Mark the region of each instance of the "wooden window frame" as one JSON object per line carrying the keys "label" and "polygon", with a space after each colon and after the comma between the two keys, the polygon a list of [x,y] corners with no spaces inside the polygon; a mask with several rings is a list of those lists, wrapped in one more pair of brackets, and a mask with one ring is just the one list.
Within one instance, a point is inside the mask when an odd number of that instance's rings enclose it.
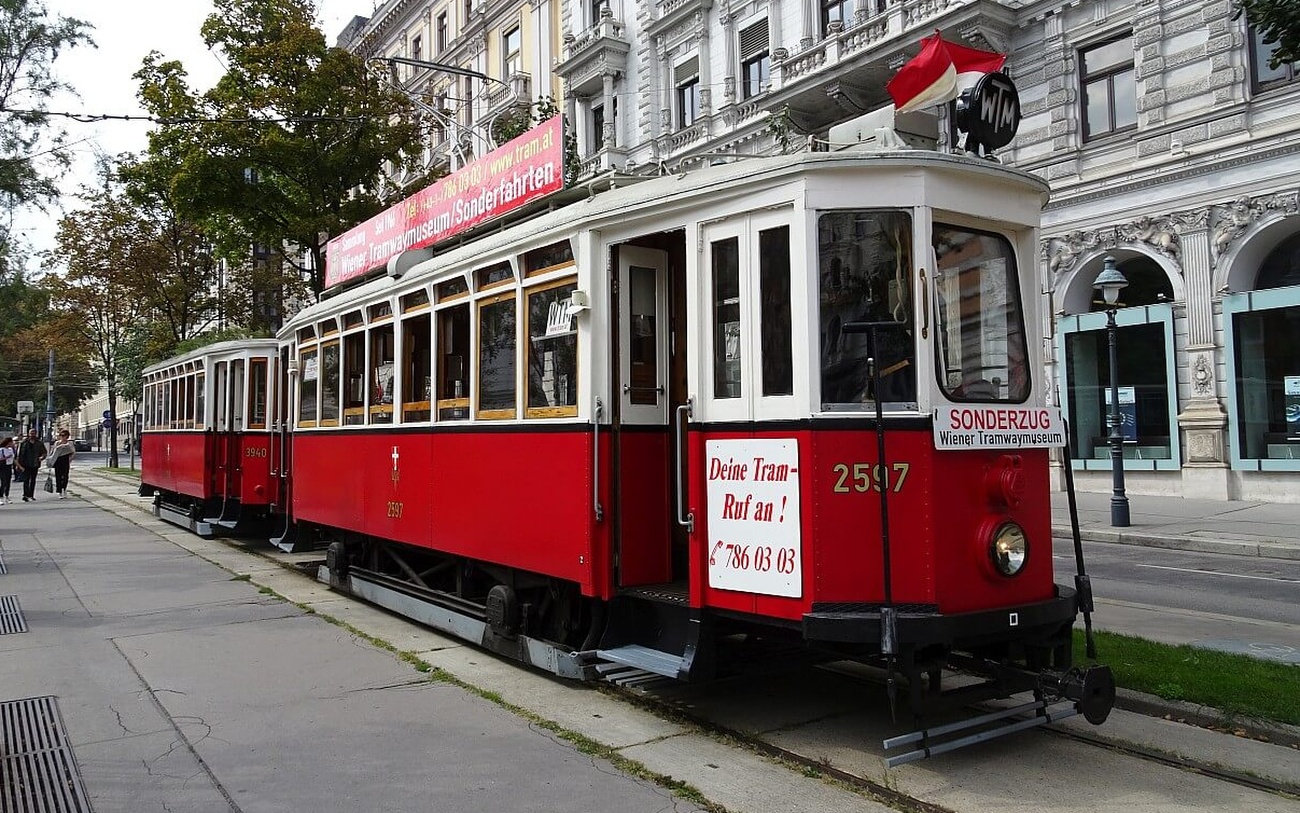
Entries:
{"label": "wooden window frame", "polygon": [[[472,345],[466,349],[465,368],[465,391],[463,397],[439,398],[442,369],[440,365],[443,357],[439,320],[443,313],[459,308],[464,308],[467,328],[472,339],[476,332],[472,321],[475,313],[472,302],[468,298],[457,295],[446,304],[441,304],[434,310],[432,326],[433,336],[433,354],[432,359],[434,382],[432,419],[436,422],[443,421],[458,423],[473,418],[469,396],[474,384],[472,374],[475,349]],[[440,413],[445,409],[464,409],[465,418],[440,418]]]}
{"label": "wooden window frame", "polygon": [[396,384],[398,372],[397,361],[397,327],[390,316],[377,319],[367,331],[366,352],[366,367],[364,401],[368,423],[376,423],[373,419],[376,415],[387,415],[389,420],[378,423],[391,424],[397,412],[397,398],[394,392],[389,404],[372,404],[371,399],[374,394],[376,378],[378,371],[378,363],[374,357],[376,346],[373,335],[378,331],[389,331],[393,357],[389,363],[393,366],[393,376],[389,385],[390,389]]}
{"label": "wooden window frame", "polygon": [[[298,366],[299,374],[299,379],[294,406],[294,425],[299,428],[314,428],[319,425],[320,405],[320,366],[319,361],[320,345],[314,342],[308,346],[299,345],[296,350],[295,362]],[[315,354],[318,362],[318,371],[316,389],[316,405],[315,418],[308,420],[303,420],[301,407],[302,397],[302,378],[305,374],[307,354]]]}
{"label": "wooden window frame", "polygon": [[339,372],[339,380],[336,393],[340,415],[342,414],[342,342],[334,333],[336,337],[331,340],[320,342],[316,347],[318,354],[318,368],[320,372],[318,376],[317,399],[317,417],[316,426],[321,427],[336,427],[340,425],[340,418],[323,418],[324,384],[324,371],[323,356],[326,349],[332,347],[338,348],[339,360],[338,366]]}
{"label": "wooden window frame", "polygon": [[[518,270],[515,264],[508,260],[497,262],[477,267],[471,272],[472,288],[475,292],[495,292],[507,286],[518,286],[519,282]],[[479,284],[479,272],[498,270],[502,265],[509,266],[511,272],[510,277],[483,284]]]}
{"label": "wooden window frame", "polygon": [[[436,373],[433,346],[435,316],[428,308],[420,308],[412,317],[402,319],[400,323],[402,340],[401,354],[403,370],[407,373],[413,373],[412,354],[417,345],[415,341],[407,341],[409,330],[408,323],[421,319],[426,319],[428,339],[426,343],[429,364],[428,366],[430,390],[428,399],[407,401],[404,392],[400,393],[401,413],[402,423],[424,423],[433,421],[433,407]],[[402,386],[404,390],[411,385],[413,394],[417,389],[415,381],[408,381],[404,374]],[[409,413],[429,412],[429,419],[408,418]],[[395,394],[395,405],[398,400]]]}
{"label": "wooden window frame", "polygon": [[[474,404],[473,417],[482,420],[512,420],[518,418],[520,360],[519,359],[519,313],[518,304],[520,289],[512,286],[509,290],[504,290],[476,299],[472,313],[474,320],[470,323],[473,334],[474,354],[474,375],[470,379]],[[513,389],[514,405],[508,409],[485,409],[481,408],[482,392],[481,384],[482,368],[481,360],[482,347],[481,312],[484,307],[499,304],[508,300],[514,301],[515,310],[514,385]]]}
{"label": "wooden window frame", "polygon": [[[459,302],[469,298],[473,289],[469,280],[464,273],[445,279],[435,284],[433,293],[436,304],[440,305],[447,303]],[[465,286],[465,290],[451,294],[443,295],[439,289],[444,285],[454,281],[458,278]]]}
{"label": "wooden window frame", "polygon": [[[248,361],[248,384],[246,398],[247,402],[246,423],[246,428],[250,430],[257,429],[265,430],[268,426],[269,410],[269,397],[270,393],[269,378],[270,363],[268,357],[250,357]],[[256,413],[254,396],[257,388],[253,383],[258,380],[254,374],[254,370],[259,364],[262,368],[262,396],[263,414],[261,423],[254,423],[254,417]],[[319,401],[318,403],[318,417],[319,415]]]}
{"label": "wooden window frame", "polygon": [[[517,373],[516,380],[523,379],[524,419],[567,418],[576,417],[578,413],[578,402],[571,406],[553,407],[528,407],[530,380],[527,371],[527,360],[533,337],[530,331],[530,309],[528,305],[528,296],[569,285],[577,286],[578,280],[576,273],[562,278],[523,288],[525,306],[522,310],[523,322],[523,335],[527,344],[524,349],[524,369]],[[580,348],[580,332],[575,324],[574,335],[579,344],[575,357],[575,366],[574,373],[578,390],[577,401],[581,402],[581,390],[582,386]]]}

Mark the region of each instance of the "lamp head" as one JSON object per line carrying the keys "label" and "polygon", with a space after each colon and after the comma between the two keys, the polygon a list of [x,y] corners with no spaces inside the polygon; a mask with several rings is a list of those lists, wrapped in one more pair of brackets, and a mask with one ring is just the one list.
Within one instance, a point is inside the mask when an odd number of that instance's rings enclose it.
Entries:
{"label": "lamp head", "polygon": [[1118,302],[1120,291],[1128,285],[1126,277],[1118,270],[1115,257],[1107,256],[1104,260],[1103,270],[1094,281],[1093,288],[1100,291],[1105,302],[1108,306],[1113,306]]}

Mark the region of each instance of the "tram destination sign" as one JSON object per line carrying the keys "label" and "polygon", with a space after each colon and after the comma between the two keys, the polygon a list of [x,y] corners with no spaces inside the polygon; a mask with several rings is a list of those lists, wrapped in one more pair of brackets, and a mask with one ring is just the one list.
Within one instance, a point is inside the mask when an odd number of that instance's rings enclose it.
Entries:
{"label": "tram destination sign", "polygon": [[328,242],[324,286],[331,287],[355,278],[384,265],[405,251],[426,247],[558,191],[564,184],[562,117],[556,116],[439,180],[428,187]]}
{"label": "tram destination sign", "polygon": [[1040,407],[1009,405],[962,405],[936,407],[933,428],[935,448],[939,450],[1047,448],[1064,446],[1066,440],[1064,423],[1058,407]]}

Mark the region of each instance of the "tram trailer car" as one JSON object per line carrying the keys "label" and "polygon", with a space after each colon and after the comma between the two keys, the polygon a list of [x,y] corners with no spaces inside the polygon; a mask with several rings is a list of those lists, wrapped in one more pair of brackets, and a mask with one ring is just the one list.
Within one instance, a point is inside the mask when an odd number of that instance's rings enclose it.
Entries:
{"label": "tram trailer car", "polygon": [[154,514],[206,537],[216,532],[241,533],[268,527],[273,504],[283,504],[281,455],[284,446],[275,417],[281,410],[275,402],[281,392],[277,341],[271,338],[219,342],[148,367],[143,376],[143,430],[141,436],[141,495],[154,497]]}

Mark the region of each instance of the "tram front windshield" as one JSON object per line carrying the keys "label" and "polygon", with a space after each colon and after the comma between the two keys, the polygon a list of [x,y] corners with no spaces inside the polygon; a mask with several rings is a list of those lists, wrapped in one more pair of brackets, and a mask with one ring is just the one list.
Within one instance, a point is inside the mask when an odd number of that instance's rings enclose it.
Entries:
{"label": "tram front windshield", "polygon": [[938,265],[935,292],[938,315],[936,358],[940,386],[949,400],[963,402],[1025,402],[1030,394],[1027,346],[1013,246],[1001,235],[935,223],[933,242]]}
{"label": "tram front windshield", "polygon": [[823,212],[818,219],[819,321],[820,335],[821,407],[823,411],[869,411],[874,409],[873,381],[868,363],[874,331],[881,404],[888,409],[917,410],[917,384],[911,291],[912,265],[911,214],[905,211],[872,210]]}

